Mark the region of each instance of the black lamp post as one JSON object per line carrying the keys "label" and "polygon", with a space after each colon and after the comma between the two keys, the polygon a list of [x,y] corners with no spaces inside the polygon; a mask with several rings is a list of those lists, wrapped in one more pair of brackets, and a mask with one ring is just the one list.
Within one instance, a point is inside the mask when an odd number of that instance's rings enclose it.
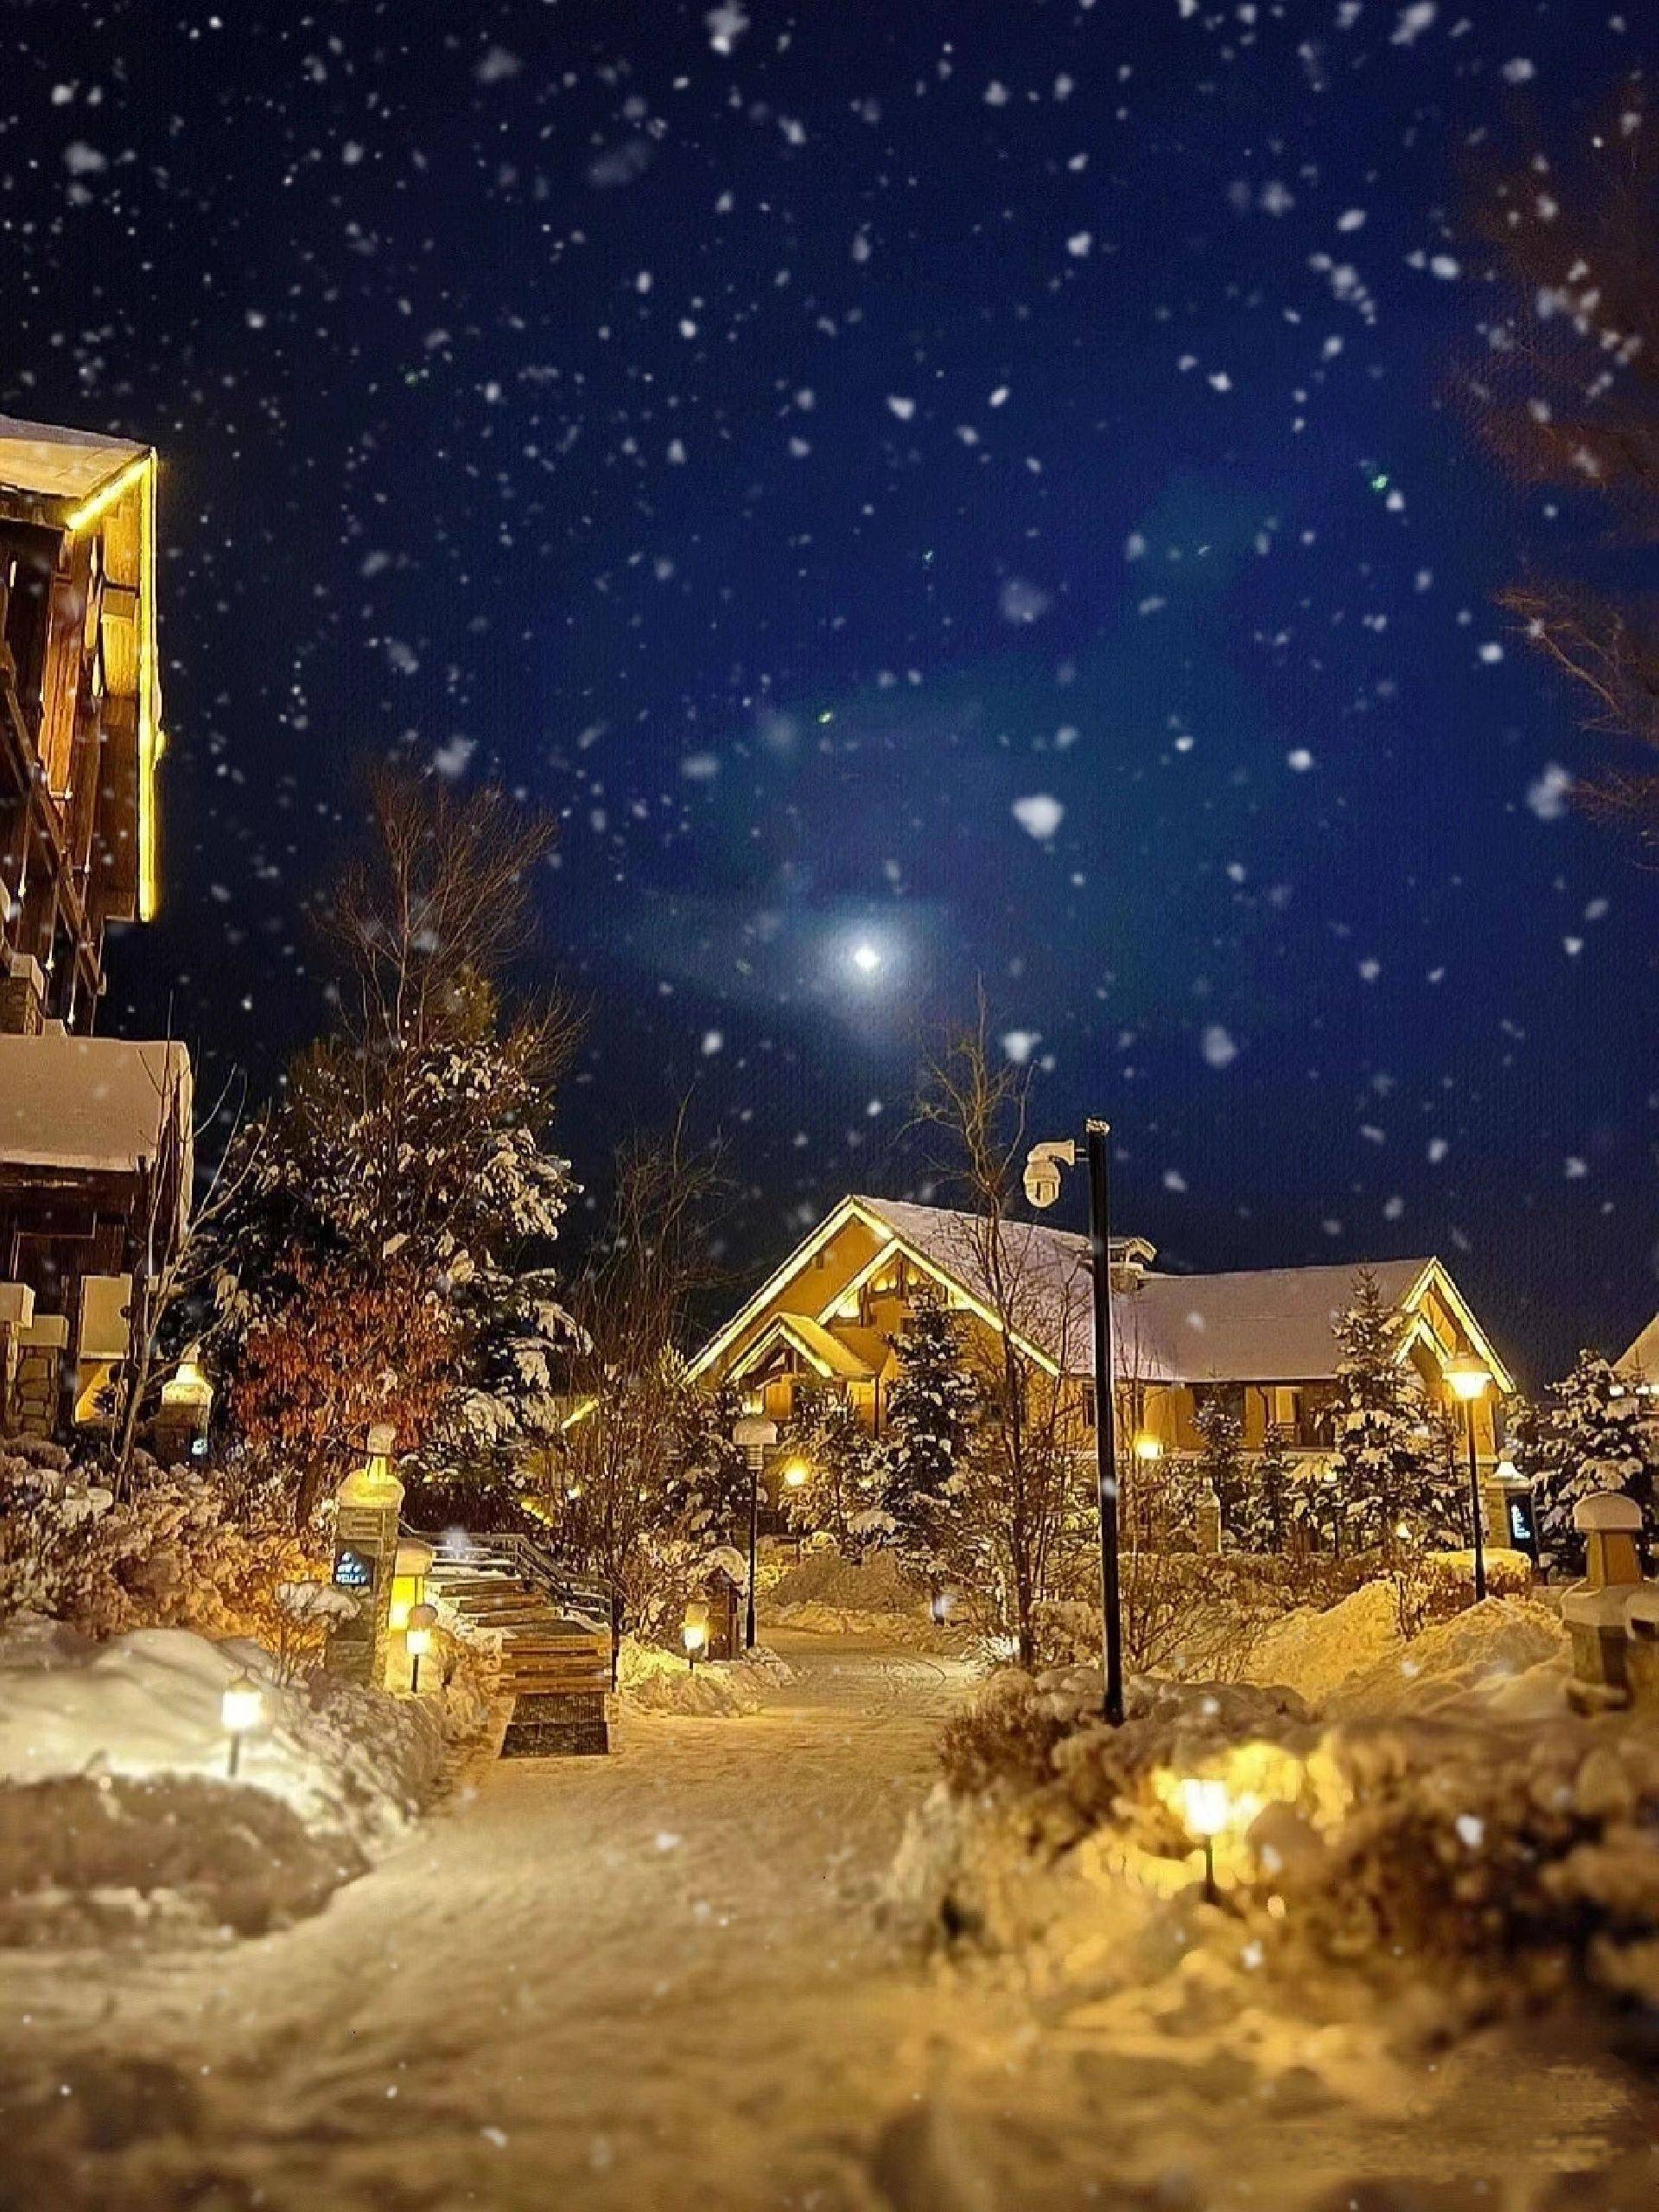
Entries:
{"label": "black lamp post", "polygon": [[744,1416],[734,1424],[733,1440],[746,1453],[750,1476],[747,1530],[747,1567],[745,1649],[753,1651],[757,1639],[756,1584],[759,1494],[766,1450],[777,1442],[778,1425],[766,1416]]}
{"label": "black lamp post", "polygon": [[[1116,1464],[1116,1413],[1112,1351],[1109,1154],[1109,1124],[1092,1117],[1085,1122],[1085,1147],[1089,1177],[1096,1479],[1101,1573],[1105,1719],[1117,1726],[1124,1718],[1117,1479]],[[1077,1147],[1074,1139],[1037,1145],[1028,1155],[1024,1175],[1025,1192],[1032,1205],[1042,1211],[1053,1205],[1059,1193],[1061,1167],[1076,1164]]]}
{"label": "black lamp post", "polygon": [[1483,1602],[1488,1595],[1484,1544],[1484,1516],[1480,1490],[1475,1409],[1492,1378],[1487,1367],[1474,1355],[1462,1355],[1446,1363],[1446,1377],[1464,1407],[1467,1426],[1470,1495],[1472,1523],[1475,1602]]}

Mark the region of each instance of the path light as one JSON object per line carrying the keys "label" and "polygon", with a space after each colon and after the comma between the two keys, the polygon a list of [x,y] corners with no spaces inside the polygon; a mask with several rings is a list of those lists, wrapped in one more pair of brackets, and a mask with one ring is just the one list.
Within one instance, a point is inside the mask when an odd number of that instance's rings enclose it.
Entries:
{"label": "path light", "polygon": [[689,1669],[694,1673],[698,1654],[706,1648],[709,1637],[709,1607],[707,1602],[693,1601],[686,1605],[683,1627],[683,1641],[687,1653]]}
{"label": "path light", "polygon": [[1484,1601],[1487,1594],[1475,1412],[1476,1404],[1484,1395],[1492,1379],[1489,1369],[1477,1356],[1468,1354],[1453,1357],[1446,1363],[1444,1371],[1446,1381],[1458,1399],[1465,1404],[1467,1428],[1476,1603]]}
{"label": "path light", "polygon": [[1204,1895],[1207,1904],[1220,1903],[1215,1876],[1214,1840],[1227,1825],[1230,1807],[1230,1793],[1224,1782],[1215,1777],[1185,1777],[1179,1783],[1179,1794],[1182,1816],[1190,1833],[1201,1840],[1205,1862]]}
{"label": "path light", "polygon": [[258,1684],[250,1674],[243,1670],[227,1682],[221,1697],[221,1723],[229,1738],[227,1775],[233,1778],[238,1774],[241,1739],[245,1734],[261,1725],[264,1713],[264,1694]]}
{"label": "path light", "polygon": [[1164,1447],[1160,1440],[1151,1433],[1144,1430],[1138,1433],[1134,1439],[1133,1450],[1137,1459],[1148,1464],[1154,1462],[1162,1456]]}
{"label": "path light", "polygon": [[438,1619],[436,1607],[429,1603],[421,1603],[410,1609],[405,1642],[410,1662],[410,1694],[417,1694],[421,1659],[430,1649],[432,1630]]}

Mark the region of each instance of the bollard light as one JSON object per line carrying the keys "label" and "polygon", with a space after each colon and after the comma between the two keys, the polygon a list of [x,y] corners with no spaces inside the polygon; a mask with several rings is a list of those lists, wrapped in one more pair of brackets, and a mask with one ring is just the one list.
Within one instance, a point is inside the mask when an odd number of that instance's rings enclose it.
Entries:
{"label": "bollard light", "polygon": [[1180,1782],[1179,1793],[1182,1815],[1189,1832],[1201,1841],[1205,1861],[1205,1897],[1209,1904],[1219,1903],[1214,1866],[1214,1839],[1226,1827],[1230,1808],[1230,1797],[1225,1783],[1215,1777],[1185,1777]]}
{"label": "bollard light", "polygon": [[695,1601],[687,1605],[683,1624],[683,1642],[687,1653],[689,1669],[694,1672],[698,1655],[706,1648],[709,1638],[709,1608],[706,1603]]}
{"label": "bollard light", "polygon": [[225,1687],[221,1700],[221,1723],[228,1736],[227,1775],[233,1778],[238,1774],[242,1737],[262,1723],[264,1709],[263,1691],[251,1675],[243,1670]]}
{"label": "bollard light", "polygon": [[410,1694],[417,1694],[421,1660],[430,1649],[432,1631],[438,1618],[435,1607],[429,1603],[423,1603],[411,1607],[405,1637],[405,1645],[410,1659]]}

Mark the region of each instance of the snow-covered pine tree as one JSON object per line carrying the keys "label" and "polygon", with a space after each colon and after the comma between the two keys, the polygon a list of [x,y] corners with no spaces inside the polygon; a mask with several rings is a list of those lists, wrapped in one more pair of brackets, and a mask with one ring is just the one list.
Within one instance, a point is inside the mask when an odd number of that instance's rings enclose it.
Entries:
{"label": "snow-covered pine tree", "polygon": [[1339,1397],[1334,1411],[1335,1442],[1329,1506],[1340,1550],[1390,1549],[1402,1538],[1426,1547],[1464,1541],[1457,1497],[1428,1433],[1425,1409],[1397,1356],[1402,1321],[1384,1303],[1374,1272],[1362,1269],[1356,1278],[1351,1304],[1336,1320]]}
{"label": "snow-covered pine tree", "polygon": [[1557,1573],[1576,1574],[1584,1571],[1584,1546],[1573,1524],[1573,1509],[1581,1499],[1598,1491],[1621,1492],[1637,1500],[1649,1520],[1654,1511],[1656,1475],[1659,1473],[1659,1433],[1649,1408],[1599,1351],[1582,1350],[1570,1373],[1550,1387],[1548,1403],[1527,1408],[1517,1423],[1518,1463],[1533,1481],[1540,1554]]}
{"label": "snow-covered pine tree", "polygon": [[925,1577],[937,1577],[942,1567],[941,1549],[954,1482],[975,1421],[977,1395],[967,1360],[961,1319],[943,1299],[925,1292],[915,1299],[909,1316],[894,1344],[901,1365],[888,1396],[885,1463],[885,1507],[893,1523],[893,1544],[907,1565]]}
{"label": "snow-covered pine tree", "polygon": [[785,1459],[798,1463],[804,1479],[785,1488],[784,1506],[793,1526],[802,1533],[827,1535],[847,1556],[854,1558],[890,1537],[893,1530],[884,1503],[885,1451],[862,1427],[847,1400],[826,1389],[801,1389],[794,1414],[779,1436]]}
{"label": "snow-covered pine tree", "polygon": [[1278,1555],[1285,1550],[1293,1515],[1293,1473],[1281,1430],[1270,1425],[1262,1451],[1253,1468],[1246,1471],[1237,1493],[1231,1522],[1224,1522],[1224,1529],[1240,1551],[1264,1555]]}
{"label": "snow-covered pine tree", "polygon": [[1230,1529],[1236,1521],[1243,1480],[1243,1427],[1241,1414],[1230,1395],[1224,1389],[1213,1388],[1203,1393],[1194,1414],[1194,1424],[1203,1442],[1194,1466],[1201,1499],[1204,1490],[1213,1492],[1219,1507],[1223,1529]]}

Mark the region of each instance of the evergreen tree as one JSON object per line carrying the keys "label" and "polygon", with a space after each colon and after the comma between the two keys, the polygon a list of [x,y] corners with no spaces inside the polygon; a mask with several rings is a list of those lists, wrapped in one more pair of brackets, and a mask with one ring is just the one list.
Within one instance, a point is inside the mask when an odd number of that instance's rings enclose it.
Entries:
{"label": "evergreen tree", "polygon": [[918,1296],[895,1344],[901,1367],[889,1395],[885,1477],[885,1508],[893,1524],[893,1544],[909,1564],[925,1575],[937,1575],[953,1490],[973,1427],[976,1404],[976,1391],[968,1365],[960,1319],[942,1299],[930,1294]]}
{"label": "evergreen tree", "polygon": [[1194,1424],[1203,1442],[1194,1468],[1201,1491],[1207,1487],[1217,1501],[1223,1529],[1231,1529],[1236,1520],[1243,1484],[1243,1421],[1230,1394],[1218,1387],[1204,1393],[1194,1414]]}
{"label": "evergreen tree", "polygon": [[1646,1520],[1653,1515],[1655,1478],[1659,1470],[1659,1436],[1646,1405],[1599,1352],[1584,1349],[1568,1375],[1550,1387],[1550,1403],[1526,1409],[1517,1424],[1519,1463],[1533,1480],[1540,1554],[1559,1573],[1576,1574],[1584,1571],[1584,1546],[1573,1524],[1573,1509],[1582,1498],[1598,1492],[1622,1492],[1638,1502]]}
{"label": "evergreen tree", "polygon": [[1363,1269],[1356,1279],[1352,1304],[1337,1319],[1338,1399],[1335,1412],[1336,1440],[1326,1503],[1338,1550],[1390,1549],[1402,1539],[1427,1546],[1458,1541],[1461,1534],[1457,1497],[1428,1433],[1426,1409],[1397,1357],[1401,1318],[1385,1306],[1374,1273]]}
{"label": "evergreen tree", "polygon": [[1258,1554],[1277,1555],[1284,1551],[1293,1516],[1293,1475],[1281,1430],[1270,1425],[1261,1455],[1240,1485],[1230,1524],[1223,1522],[1240,1550]]}
{"label": "evergreen tree", "polygon": [[856,1557],[873,1544],[891,1536],[893,1526],[884,1504],[886,1454],[863,1427],[846,1399],[827,1389],[803,1389],[798,1395],[795,1413],[779,1440],[786,1461],[798,1464],[804,1478],[785,1487],[783,1503],[791,1522],[804,1534],[826,1534],[849,1557]]}

